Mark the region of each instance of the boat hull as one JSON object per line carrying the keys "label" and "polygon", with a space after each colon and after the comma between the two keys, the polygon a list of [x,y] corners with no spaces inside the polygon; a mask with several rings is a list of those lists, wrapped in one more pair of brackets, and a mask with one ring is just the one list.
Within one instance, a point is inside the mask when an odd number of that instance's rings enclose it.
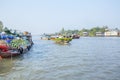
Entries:
{"label": "boat hull", "polygon": [[0,55],[2,58],[7,58],[16,56],[20,55],[20,52],[16,51],[8,51],[6,52],[1,52]]}

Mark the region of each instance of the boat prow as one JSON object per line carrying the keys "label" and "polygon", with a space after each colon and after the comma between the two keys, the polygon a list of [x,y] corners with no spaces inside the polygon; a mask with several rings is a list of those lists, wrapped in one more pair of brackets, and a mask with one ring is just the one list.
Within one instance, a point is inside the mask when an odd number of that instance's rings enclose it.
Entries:
{"label": "boat prow", "polygon": [[17,56],[21,54],[19,51],[16,51],[10,50],[6,52],[1,52],[0,55],[2,58],[7,58]]}

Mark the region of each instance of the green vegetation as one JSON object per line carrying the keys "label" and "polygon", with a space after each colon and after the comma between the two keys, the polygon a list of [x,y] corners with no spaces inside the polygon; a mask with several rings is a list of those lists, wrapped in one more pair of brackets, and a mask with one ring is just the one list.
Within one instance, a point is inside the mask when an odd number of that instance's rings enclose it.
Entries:
{"label": "green vegetation", "polygon": [[12,34],[11,31],[12,30],[10,30],[6,27],[2,30],[7,34]]}
{"label": "green vegetation", "polygon": [[62,30],[58,33],[64,36],[68,36],[74,34],[82,36],[84,36],[84,32],[88,33],[87,37],[88,36],[96,36],[96,32],[99,32],[104,33],[107,28],[108,30],[108,27],[106,26],[101,27],[97,26],[98,27],[94,27],[90,29],[86,29],[84,28],[81,30],[65,30],[63,27]]}
{"label": "green vegetation", "polygon": [[71,39],[73,38],[56,38],[55,41],[59,43],[60,42],[66,43],[67,42],[68,43],[73,40]]}
{"label": "green vegetation", "polygon": [[99,28],[101,27],[95,27],[89,30],[89,36],[96,36],[96,32],[99,32],[104,33],[105,31],[105,27]]}
{"label": "green vegetation", "polygon": [[4,33],[11,35],[9,34],[19,36],[20,34],[21,33],[17,33],[17,30],[13,30],[3,26],[3,24],[1,20],[0,23],[0,32],[6,32]]}
{"label": "green vegetation", "polygon": [[21,46],[26,46],[27,44],[25,40],[21,39],[15,39],[13,40],[12,41],[10,45],[12,46],[10,47],[17,48]]}
{"label": "green vegetation", "polygon": [[65,30],[63,27],[62,30],[56,34],[60,34],[64,36],[69,36],[73,34],[79,34],[80,33],[79,30]]}
{"label": "green vegetation", "polygon": [[2,32],[3,28],[3,24],[0,20],[0,32]]}

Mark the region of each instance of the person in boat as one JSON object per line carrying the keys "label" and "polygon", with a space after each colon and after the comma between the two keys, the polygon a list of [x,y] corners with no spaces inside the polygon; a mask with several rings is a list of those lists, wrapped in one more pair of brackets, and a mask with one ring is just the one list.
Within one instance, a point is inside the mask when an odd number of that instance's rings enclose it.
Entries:
{"label": "person in boat", "polygon": [[10,50],[12,50],[12,48],[10,44],[11,44],[11,41],[15,38],[11,35],[7,35],[7,39],[6,37],[5,41],[9,47]]}
{"label": "person in boat", "polygon": [[9,49],[9,44],[8,46],[4,40],[0,40],[0,52],[7,52]]}
{"label": "person in boat", "polygon": [[7,37],[5,32],[2,32],[0,35],[1,37],[0,38],[3,40],[5,40]]}
{"label": "person in boat", "polygon": [[19,53],[20,51],[21,55],[23,53],[23,49],[20,45],[19,47],[17,47]]}
{"label": "person in boat", "polygon": [[5,42],[6,40],[6,43],[10,44],[12,40],[10,38],[6,38]]}
{"label": "person in boat", "polygon": [[7,35],[6,41],[9,45],[11,42],[11,41],[15,38],[11,35]]}

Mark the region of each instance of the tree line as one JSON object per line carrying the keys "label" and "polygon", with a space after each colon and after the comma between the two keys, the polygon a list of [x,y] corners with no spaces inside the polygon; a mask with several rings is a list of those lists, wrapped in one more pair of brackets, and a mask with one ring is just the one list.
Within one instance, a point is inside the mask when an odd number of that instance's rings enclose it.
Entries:
{"label": "tree line", "polygon": [[[88,36],[96,36],[96,32],[99,32],[104,34],[104,32],[105,32],[109,29],[108,26],[101,26],[103,27],[96,26],[98,27],[94,27],[90,29],[88,29],[84,28],[80,30],[66,30],[63,28],[57,33],[64,35],[69,35],[67,36],[75,34],[78,35],[83,36],[85,31],[87,34],[88,32]],[[115,28],[115,30],[120,30],[117,28]]]}
{"label": "tree line", "polygon": [[3,21],[0,21],[0,34],[1,32],[5,32],[7,34],[17,35],[15,34],[19,35],[17,32],[17,30],[10,29],[6,27],[5,28],[2,22]]}

